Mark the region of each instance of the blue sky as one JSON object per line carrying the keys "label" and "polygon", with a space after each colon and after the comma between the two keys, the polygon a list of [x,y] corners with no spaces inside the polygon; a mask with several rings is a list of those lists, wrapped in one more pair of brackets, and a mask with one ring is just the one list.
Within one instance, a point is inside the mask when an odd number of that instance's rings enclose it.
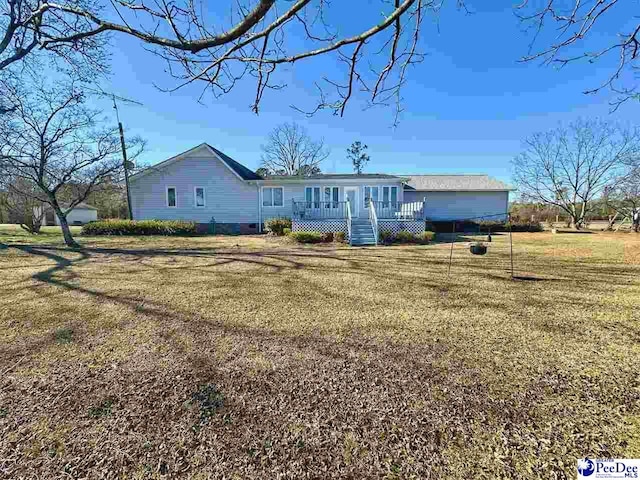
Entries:
{"label": "blue sky", "polygon": [[[253,169],[260,165],[260,146],[274,126],[285,121],[295,121],[305,126],[313,138],[323,138],[332,153],[323,166],[324,172],[350,172],[352,168],[346,157],[346,148],[356,139],[368,144],[371,161],[367,168],[369,172],[409,173],[487,173],[508,182],[511,176],[510,161],[519,152],[522,139],[536,131],[545,130],[579,117],[602,117],[628,122],[637,116],[638,104],[628,104],[614,114],[609,113],[610,92],[587,96],[581,92],[604,81],[612,63],[606,61],[596,65],[578,64],[559,70],[533,63],[519,63],[518,59],[526,52],[530,40],[515,17],[510,2],[498,1],[487,4],[476,1],[471,6],[474,13],[468,16],[452,7],[444,10],[437,29],[434,23],[424,29],[423,50],[429,54],[423,62],[412,69],[404,93],[404,110],[398,127],[392,128],[392,109],[382,108],[364,111],[356,101],[350,104],[343,119],[325,111],[310,119],[290,108],[291,103],[303,107],[313,106],[313,79],[336,70],[335,60],[320,60],[295,66],[283,73],[289,88],[282,91],[267,92],[258,117],[249,110],[254,94],[251,84],[242,84],[230,94],[217,99],[206,95],[201,105],[197,101],[202,85],[169,94],[158,90],[154,85],[174,86],[161,60],[147,52],[134,39],[114,37],[113,75],[108,86],[114,93],[140,101],[144,106],[121,105],[121,114],[128,135],[139,134],[149,142],[141,161],[155,163],[206,141]],[[619,30],[615,17],[623,12],[614,12],[594,33],[593,40],[604,40]]]}

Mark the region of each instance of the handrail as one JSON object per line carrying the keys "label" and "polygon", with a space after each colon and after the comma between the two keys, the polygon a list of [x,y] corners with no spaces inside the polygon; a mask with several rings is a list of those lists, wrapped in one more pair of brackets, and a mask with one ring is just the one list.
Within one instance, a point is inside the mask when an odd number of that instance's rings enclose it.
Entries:
{"label": "handrail", "polygon": [[377,216],[376,209],[374,202],[369,197],[369,218],[372,226],[375,243],[376,247],[378,244],[378,234],[379,236],[378,227],[378,220]]}
{"label": "handrail", "polygon": [[350,202],[348,199],[346,202],[347,225],[347,226],[349,241],[349,245],[352,246],[352,218],[351,211]]}
{"label": "handrail", "polygon": [[424,201],[417,202],[383,201],[372,201],[376,208],[376,214],[379,219],[390,220],[422,220],[424,209]]}
{"label": "handrail", "polygon": [[302,201],[293,199],[293,218],[298,219],[342,219],[346,218],[346,201],[322,200],[312,201],[302,200]]}

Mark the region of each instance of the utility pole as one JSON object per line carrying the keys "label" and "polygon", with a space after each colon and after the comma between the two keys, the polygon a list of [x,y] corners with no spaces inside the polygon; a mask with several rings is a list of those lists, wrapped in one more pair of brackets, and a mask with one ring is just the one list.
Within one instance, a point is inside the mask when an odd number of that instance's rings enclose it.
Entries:
{"label": "utility pole", "polygon": [[112,96],[113,102],[113,108],[115,109],[117,118],[122,152],[124,173],[128,212],[128,216],[130,220],[133,220],[133,216],[132,209],[130,189],[129,180],[129,172],[128,163],[125,140],[124,137],[123,127],[119,117],[119,114],[115,95]]}

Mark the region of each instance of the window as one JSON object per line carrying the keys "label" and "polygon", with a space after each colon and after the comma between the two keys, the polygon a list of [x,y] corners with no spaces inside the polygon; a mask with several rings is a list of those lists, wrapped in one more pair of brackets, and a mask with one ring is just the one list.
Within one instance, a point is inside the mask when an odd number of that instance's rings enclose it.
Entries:
{"label": "window", "polygon": [[337,187],[324,187],[324,196],[325,208],[338,208],[339,188]]}
{"label": "window", "polygon": [[311,208],[313,202],[313,208],[320,208],[320,187],[305,187],[305,200],[307,204],[307,208]]}
{"label": "window", "polygon": [[383,192],[382,197],[383,206],[388,207],[389,205],[394,206],[397,204],[397,195],[398,187],[392,186],[393,187],[386,186],[381,188]]}
{"label": "window", "polygon": [[376,186],[371,187],[367,185],[364,189],[364,207],[368,209],[369,202],[370,198],[373,202],[377,202],[379,197],[378,194],[378,187]]}
{"label": "window", "polygon": [[283,187],[264,187],[262,192],[263,194],[263,206],[268,207],[281,207],[284,205],[283,200]]}
{"label": "window", "polygon": [[204,208],[205,206],[205,191],[204,187],[194,187],[194,204],[196,208]]}
{"label": "window", "polygon": [[177,203],[176,188],[174,187],[167,187],[166,194],[167,207],[177,207]]}

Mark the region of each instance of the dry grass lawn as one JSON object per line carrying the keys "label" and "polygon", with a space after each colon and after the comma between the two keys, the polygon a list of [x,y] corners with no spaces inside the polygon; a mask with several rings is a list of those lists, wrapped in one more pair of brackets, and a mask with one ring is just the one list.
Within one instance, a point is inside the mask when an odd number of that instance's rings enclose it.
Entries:
{"label": "dry grass lawn", "polygon": [[74,251],[64,248],[56,231],[33,239],[10,227],[0,227],[0,478],[413,478],[430,479],[505,478],[574,478],[577,457],[640,457],[640,234],[514,234],[517,281],[509,280],[508,236],[495,236],[486,257],[471,257],[463,242],[455,245],[451,279],[447,279],[448,244],[353,249],[343,246],[297,246],[267,237],[135,238],[80,238],[84,248]]}

